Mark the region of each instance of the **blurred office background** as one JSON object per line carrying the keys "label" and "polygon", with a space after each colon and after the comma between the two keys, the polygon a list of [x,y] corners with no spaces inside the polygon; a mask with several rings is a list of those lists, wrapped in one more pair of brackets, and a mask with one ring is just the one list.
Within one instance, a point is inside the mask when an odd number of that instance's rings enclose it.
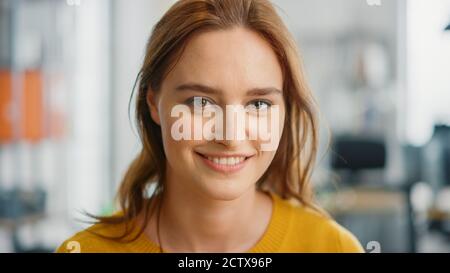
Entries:
{"label": "blurred office background", "polygon": [[[308,79],[321,108],[321,146],[315,180],[319,202],[342,224],[356,234],[367,251],[398,252],[450,252],[450,29],[450,0],[295,0],[275,0],[275,4],[300,46]],[[145,44],[154,24],[174,1],[158,0],[0,0],[0,252],[38,252],[53,251],[65,238],[86,226],[78,221],[84,210],[95,214],[110,213],[113,209],[113,195],[127,166],[140,148],[128,116],[128,100],[143,57]]]}

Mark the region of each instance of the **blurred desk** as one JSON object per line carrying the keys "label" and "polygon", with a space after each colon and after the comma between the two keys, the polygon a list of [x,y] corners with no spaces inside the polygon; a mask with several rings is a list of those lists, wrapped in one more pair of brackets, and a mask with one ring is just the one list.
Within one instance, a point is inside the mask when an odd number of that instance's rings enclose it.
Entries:
{"label": "blurred desk", "polygon": [[431,208],[428,212],[428,214],[427,215],[429,220],[434,221],[450,221],[450,212],[441,210],[436,208]]}
{"label": "blurred desk", "polygon": [[362,188],[352,188],[329,194],[324,202],[324,206],[331,214],[366,213],[396,213],[403,210],[408,200],[406,194],[401,191],[393,191],[380,189]]}
{"label": "blurred desk", "polygon": [[12,230],[14,230],[21,226],[21,225],[32,224],[37,222],[44,218],[45,218],[45,213],[36,213],[38,214],[33,214],[17,218],[0,218],[0,227],[5,228]]}
{"label": "blurred desk", "polygon": [[382,252],[415,252],[416,250],[414,222],[412,218],[411,207],[408,196],[408,192],[401,189],[384,188],[378,187],[374,188],[364,187],[343,188],[337,192],[329,193],[321,199],[323,207],[341,224],[355,234],[363,246],[369,242],[374,241],[380,243]]}
{"label": "blurred desk", "polygon": [[448,237],[450,236],[450,212],[446,211],[433,207],[427,213],[427,219],[429,226],[430,230],[437,230],[442,233]]}
{"label": "blurred desk", "polygon": [[30,248],[24,247],[19,237],[19,229],[25,225],[31,225],[37,223],[46,217],[46,213],[33,213],[23,216],[14,218],[10,217],[6,217],[0,218],[0,229],[5,229],[10,235],[11,244],[14,252],[52,252],[47,249],[41,248]]}

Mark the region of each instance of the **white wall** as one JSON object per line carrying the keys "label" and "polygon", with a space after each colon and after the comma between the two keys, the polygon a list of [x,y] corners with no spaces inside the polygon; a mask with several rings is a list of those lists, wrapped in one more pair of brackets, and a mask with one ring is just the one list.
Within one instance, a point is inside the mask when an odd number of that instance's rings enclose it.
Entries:
{"label": "white wall", "polygon": [[105,190],[109,172],[107,162],[109,155],[108,147],[109,139],[107,134],[108,128],[109,82],[109,34],[108,27],[109,19],[108,0],[99,0],[95,1],[83,1],[81,5],[73,8],[75,13],[75,29],[73,33],[75,37],[73,75],[70,88],[71,118],[70,138],[68,142],[67,191],[67,200],[70,212],[73,216],[80,217],[79,210],[86,210],[91,213],[99,213],[106,202]]}
{"label": "white wall", "polygon": [[407,22],[405,31],[407,31],[407,45],[405,53],[407,57],[407,76],[406,117],[405,121],[406,125],[406,139],[413,144],[420,145],[424,144],[432,137],[434,123],[439,122],[450,124],[450,79],[449,75],[450,69],[450,31],[443,32],[445,27],[450,21],[450,0],[444,0],[425,1],[415,0],[409,0],[407,3]]}
{"label": "white wall", "polygon": [[131,116],[131,124],[128,115],[128,103],[136,76],[143,61],[146,43],[153,27],[163,14],[174,1],[160,0],[115,0],[113,3],[113,10],[112,41],[113,47],[112,62],[112,86],[113,100],[112,129],[111,133],[112,141],[111,151],[113,152],[111,166],[112,170],[113,194],[128,166],[137,153],[140,149],[140,143],[135,129],[134,116],[134,102],[130,110]]}

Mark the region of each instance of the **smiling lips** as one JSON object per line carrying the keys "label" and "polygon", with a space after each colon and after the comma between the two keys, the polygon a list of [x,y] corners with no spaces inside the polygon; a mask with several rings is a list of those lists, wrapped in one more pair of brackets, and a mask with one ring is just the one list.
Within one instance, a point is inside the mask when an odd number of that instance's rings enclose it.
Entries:
{"label": "smiling lips", "polygon": [[205,164],[212,169],[219,172],[226,173],[231,173],[236,172],[242,169],[246,164],[248,160],[252,155],[248,156],[239,154],[240,155],[209,155],[197,153]]}

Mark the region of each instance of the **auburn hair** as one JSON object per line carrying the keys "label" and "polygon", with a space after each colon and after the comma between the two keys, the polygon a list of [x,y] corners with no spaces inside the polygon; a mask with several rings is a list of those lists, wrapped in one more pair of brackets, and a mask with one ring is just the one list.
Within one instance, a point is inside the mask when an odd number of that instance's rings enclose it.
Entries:
{"label": "auburn hair", "polygon": [[[95,217],[99,222],[108,224],[131,223],[139,214],[143,214],[144,221],[138,234],[143,232],[151,215],[149,200],[164,191],[164,183],[166,167],[166,157],[164,152],[160,126],[152,120],[146,98],[148,92],[159,92],[164,78],[176,64],[190,38],[195,34],[203,31],[220,30],[242,27],[257,33],[270,44],[278,59],[283,72],[283,93],[286,110],[285,122],[279,145],[273,160],[268,168],[256,184],[259,188],[272,191],[286,199],[294,199],[305,206],[321,211],[315,204],[311,183],[311,178],[318,147],[318,126],[316,105],[311,92],[307,85],[296,44],[272,4],[266,0],[179,0],[168,10],[154,27],[146,47],[145,57],[137,79],[136,115],[138,131],[143,148],[130,165],[121,183],[117,196],[122,213],[117,215]],[[117,239],[123,239],[131,230],[127,225],[124,234]],[[150,185],[154,187],[153,195],[148,196],[147,191]]]}

